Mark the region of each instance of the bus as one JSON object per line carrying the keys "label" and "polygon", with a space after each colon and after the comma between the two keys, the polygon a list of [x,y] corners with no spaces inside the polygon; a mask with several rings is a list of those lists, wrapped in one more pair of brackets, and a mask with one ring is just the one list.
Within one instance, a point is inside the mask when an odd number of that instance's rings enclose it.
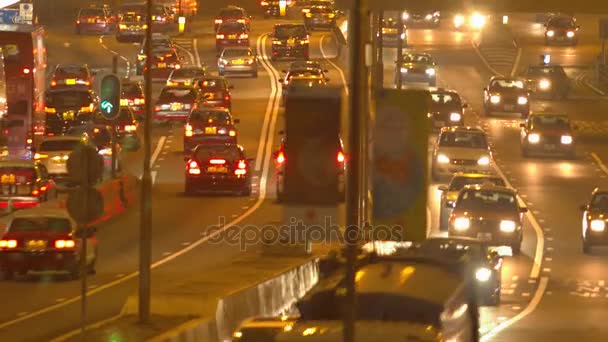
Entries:
{"label": "bus", "polygon": [[6,108],[3,123],[3,133],[8,136],[7,147],[12,156],[20,157],[28,153],[34,142],[34,135],[44,135],[44,97],[46,85],[47,52],[44,39],[45,32],[43,27],[24,24],[2,24],[0,28],[0,48],[2,55],[6,88],[5,89]]}

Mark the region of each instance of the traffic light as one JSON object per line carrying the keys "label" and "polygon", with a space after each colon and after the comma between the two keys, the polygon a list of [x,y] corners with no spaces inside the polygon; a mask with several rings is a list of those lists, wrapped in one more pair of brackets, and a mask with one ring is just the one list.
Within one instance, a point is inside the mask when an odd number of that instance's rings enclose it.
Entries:
{"label": "traffic light", "polygon": [[[342,149],[339,133],[342,104],[342,90],[338,88],[291,88],[286,101],[286,120],[284,202],[290,204],[334,205],[344,196],[345,172],[346,158]],[[340,177],[343,183],[338,183]]]}
{"label": "traffic light", "polygon": [[103,77],[101,83],[100,98],[101,102],[100,106],[102,116],[106,119],[110,120],[114,119],[118,116],[120,108],[121,86],[120,80],[117,76],[109,74]]}

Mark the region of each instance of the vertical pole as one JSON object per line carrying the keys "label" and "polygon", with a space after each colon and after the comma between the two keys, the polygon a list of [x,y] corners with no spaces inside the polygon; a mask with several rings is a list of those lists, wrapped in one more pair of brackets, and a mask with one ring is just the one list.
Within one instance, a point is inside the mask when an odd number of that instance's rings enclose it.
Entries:
{"label": "vertical pole", "polygon": [[[78,222],[78,230],[81,235],[80,267],[81,289],[81,335],[82,341],[87,341],[86,335],[87,317],[87,236],[88,234],[86,225],[81,222]],[[86,190],[89,186],[88,182],[89,174],[89,168],[90,162],[88,153],[83,153],[83,157],[81,159],[81,166],[82,174],[80,188]],[[83,201],[83,208],[85,213],[88,213],[88,196],[84,196]],[[88,151],[84,148],[83,151]]]}
{"label": "vertical pole", "polygon": [[145,80],[144,90],[145,94],[145,107],[143,131],[144,137],[144,152],[142,182],[141,186],[140,229],[140,254],[139,277],[139,321],[142,325],[148,323],[150,314],[150,291],[151,239],[151,226],[152,222],[151,199],[151,190],[152,186],[151,177],[151,141],[152,89],[150,70],[152,65],[152,43],[151,45],[152,34],[151,30],[152,26],[152,0],[147,0],[146,25],[147,23],[145,52],[146,56],[144,76]]}
{"label": "vertical pole", "polygon": [[116,54],[114,54],[112,60],[112,73],[115,75],[117,75],[118,71],[118,55]]}
{"label": "vertical pole", "polygon": [[396,85],[397,89],[402,89],[403,80],[403,76],[401,72],[401,66],[403,58],[404,39],[402,39],[404,32],[404,23],[402,11],[401,10],[398,20],[398,43],[396,63],[397,84]]}
{"label": "vertical pole", "polygon": [[376,72],[378,76],[378,89],[382,89],[384,85],[384,74],[383,55],[384,57],[383,50],[384,52],[383,45],[383,31],[384,11],[379,9],[378,18],[378,59],[377,68]]}
{"label": "vertical pole", "polygon": [[112,179],[118,178],[117,177],[117,144],[117,127],[115,123],[112,123],[111,142],[111,175]]}

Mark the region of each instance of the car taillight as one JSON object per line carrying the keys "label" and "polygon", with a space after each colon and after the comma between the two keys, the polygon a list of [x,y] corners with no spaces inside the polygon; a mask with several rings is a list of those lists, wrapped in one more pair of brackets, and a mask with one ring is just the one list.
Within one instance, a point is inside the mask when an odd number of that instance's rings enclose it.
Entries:
{"label": "car taillight", "polygon": [[57,86],[57,83],[54,79],[51,83],[52,88],[53,87]]}
{"label": "car taillight", "polygon": [[224,39],[225,37],[225,35],[223,34],[217,34],[216,37],[216,39]]}
{"label": "car taillight", "polygon": [[187,166],[188,174],[195,175],[199,175],[201,172],[200,168],[197,162],[192,160],[190,160],[187,164]]}
{"label": "car taillight", "polygon": [[261,1],[260,4],[262,6],[268,6],[269,4],[269,2],[265,1]]}
{"label": "car taillight", "polygon": [[220,24],[224,21],[222,19],[215,19],[215,24]]}
{"label": "car taillight", "polygon": [[[44,154],[36,153],[34,155],[34,159],[37,160],[48,158],[48,155]],[[51,136],[50,133],[49,136]]]}
{"label": "car taillight", "polygon": [[17,247],[18,245],[18,244],[17,240],[11,239],[3,239],[1,240],[0,241],[0,249],[12,249]]}
{"label": "car taillight", "polygon": [[40,191],[36,189],[37,190],[33,190],[31,194],[36,197],[40,195]]}
{"label": "car taillight", "polygon": [[343,163],[345,160],[345,156],[341,151],[339,152],[338,152],[337,156],[337,160],[339,163]]}
{"label": "car taillight", "polygon": [[76,24],[78,24],[78,25],[82,22],[79,20],[80,19],[76,20]]}
{"label": "car taillight", "polygon": [[244,33],[240,35],[239,38],[240,39],[246,39],[248,38],[248,34]]}
{"label": "car taillight", "polygon": [[32,69],[27,68],[23,68],[22,70],[23,74],[30,74],[31,70]]}
{"label": "car taillight", "polygon": [[45,192],[49,189],[45,186],[42,186],[40,189],[40,192]]}
{"label": "car taillight", "polygon": [[161,106],[157,105],[154,107],[155,112],[156,111],[157,112],[161,110]]}
{"label": "car taillight", "polygon": [[209,163],[213,165],[224,165],[226,162],[226,160],[224,159],[210,159]]}
{"label": "car taillight", "polygon": [[186,137],[190,137],[193,136],[193,127],[189,124],[188,123],[185,127],[185,135]]}
{"label": "car taillight", "polygon": [[283,152],[279,152],[276,159],[277,163],[282,164],[284,163],[286,159],[284,154]]}
{"label": "car taillight", "polygon": [[246,23],[246,20],[244,19],[238,19],[237,22],[240,23]]}
{"label": "car taillight", "polygon": [[26,140],[26,144],[29,145],[33,144],[33,139],[31,138],[27,138]]}
{"label": "car taillight", "polygon": [[63,240],[56,240],[54,244],[54,247],[57,249],[67,249],[74,248],[76,245],[75,241],[71,239],[67,239]]}
{"label": "car taillight", "polygon": [[234,137],[236,136],[236,131],[234,130],[230,130],[229,132],[229,136]]}
{"label": "car taillight", "polygon": [[145,103],[143,98],[135,98],[133,101],[134,104],[137,105],[141,105]]}
{"label": "car taillight", "polygon": [[225,95],[224,97],[224,101],[230,101],[230,95]]}
{"label": "car taillight", "polygon": [[241,159],[238,163],[237,167],[238,167],[234,172],[235,175],[245,175],[247,172],[247,165],[246,161],[242,160]]}
{"label": "car taillight", "polygon": [[136,125],[125,125],[124,130],[127,132],[135,132],[137,128]]}

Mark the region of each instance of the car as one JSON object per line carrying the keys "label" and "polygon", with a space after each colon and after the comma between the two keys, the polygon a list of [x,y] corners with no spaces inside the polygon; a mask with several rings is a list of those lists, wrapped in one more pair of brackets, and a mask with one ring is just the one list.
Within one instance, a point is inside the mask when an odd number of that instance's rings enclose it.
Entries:
{"label": "car", "polygon": [[479,303],[483,305],[496,306],[500,305],[501,293],[503,260],[496,250],[493,250],[485,241],[481,241],[477,239],[461,237],[430,237],[420,243],[419,252],[442,258],[456,259],[465,254],[468,258],[469,274],[473,279]]}
{"label": "car", "polygon": [[563,155],[570,158],[574,158],[576,154],[575,140],[573,134],[573,128],[569,118],[566,114],[556,113],[539,112],[531,114],[525,123],[520,124],[521,130],[520,138],[522,154],[525,158],[534,155]]}
{"label": "car", "polygon": [[[152,28],[153,32],[160,32],[167,33],[175,29],[175,18],[173,14],[170,9],[165,6],[161,4],[152,4]],[[146,13],[145,11],[142,13]]]}
{"label": "car", "polygon": [[[153,33],[151,41],[153,54],[170,53],[177,55],[177,48],[170,36],[158,33]],[[140,46],[135,65],[136,67],[136,75],[143,75],[144,68],[146,63],[146,48],[148,43],[146,38],[144,38]]]}
{"label": "car", "polygon": [[192,86],[178,86],[174,87],[165,87],[162,89],[154,108],[154,122],[166,122],[175,120],[184,121],[188,118],[191,113],[203,100],[203,95],[198,87]]}
{"label": "car", "polygon": [[107,34],[113,32],[115,25],[115,21],[107,9],[91,7],[93,8],[88,8],[80,9],[75,22],[75,30],[76,34],[88,34],[92,33],[99,34]]}
{"label": "car", "polygon": [[263,13],[265,19],[268,19],[270,17],[279,17],[281,13],[281,0],[261,0],[260,2],[260,6]]}
{"label": "car", "polygon": [[218,108],[202,107],[192,112],[188,118],[184,130],[184,151],[189,152],[193,150],[197,145],[203,143],[218,142],[237,143],[237,137],[238,133],[235,125],[239,123],[240,119],[234,119],[229,109],[225,108]]}
{"label": "car", "polygon": [[78,224],[70,216],[65,209],[33,208],[15,212],[8,223],[7,228],[0,238],[0,264],[5,279],[9,279],[16,275],[25,276],[31,271],[44,271],[67,272],[71,278],[78,278],[80,274],[80,262],[82,254],[82,244],[78,241],[85,237],[87,245],[85,262],[89,273],[94,273],[98,254],[98,241],[96,237],[96,229],[93,227],[79,228]]}
{"label": "car", "polygon": [[206,192],[232,192],[244,196],[248,196],[252,193],[251,174],[251,169],[252,159],[248,159],[242,146],[232,143],[217,143],[215,144],[199,144],[192,152],[190,156],[185,158],[186,163],[185,178],[185,193],[189,195],[192,194]]}
{"label": "car", "polygon": [[309,59],[309,34],[304,24],[275,24],[271,35],[272,39],[272,49],[271,60],[275,61],[281,58],[296,58],[307,60]]}
{"label": "car", "polygon": [[510,246],[513,255],[519,255],[523,239],[522,220],[527,208],[520,207],[515,189],[499,186],[489,183],[479,185],[467,185],[460,192],[453,206],[453,210],[449,217],[448,232],[448,237],[464,237],[477,238],[492,246]]}
{"label": "car", "polygon": [[581,206],[580,208],[583,213],[582,220],[582,229],[581,233],[583,253],[588,254],[590,253],[593,246],[608,246],[608,235],[606,227],[606,223],[608,220],[608,191],[600,188],[597,188],[592,191],[591,196],[587,204]]}
{"label": "car", "polygon": [[267,338],[272,341],[276,341],[275,337],[284,331],[288,331],[296,321],[297,317],[282,316],[280,317],[256,317],[250,318],[240,324],[237,330],[232,334],[232,342],[259,340],[265,338]]}
{"label": "car", "polygon": [[144,38],[147,27],[147,24],[145,24],[145,17],[138,13],[134,12],[130,12],[125,14],[120,17],[116,32],[116,40],[119,42],[141,42]]}
{"label": "car", "polygon": [[246,25],[247,31],[251,31],[251,16],[248,15],[245,9],[237,6],[229,6],[220,10],[219,14],[215,17],[214,22],[214,28],[216,32],[223,23],[232,22],[237,22]]}
{"label": "car", "polygon": [[463,103],[457,91],[443,88],[430,88],[431,101],[428,115],[432,122],[432,127],[435,129],[440,129],[444,127],[455,126],[464,126],[464,109],[468,107],[468,105]]}
{"label": "car", "polygon": [[38,161],[46,167],[50,177],[58,183],[70,183],[68,179],[67,162],[69,155],[79,144],[84,143],[90,144],[89,140],[81,136],[73,135],[65,135],[61,136],[45,137],[36,149],[36,153],[34,155],[34,160]]}
{"label": "car", "polygon": [[197,81],[197,84],[203,93],[203,105],[207,106],[228,108],[231,111],[232,97],[230,90],[234,89],[234,86],[228,84],[224,77],[216,76],[206,76],[206,77]]}
{"label": "car", "polygon": [[308,31],[312,31],[316,29],[333,29],[336,25],[336,19],[337,15],[335,9],[328,7],[311,7],[309,11],[303,14],[304,16],[304,23]]}
{"label": "car", "polygon": [[153,50],[153,57],[151,73],[152,80],[156,82],[166,82],[171,73],[175,70],[181,69],[181,65],[182,59],[178,54],[176,49],[167,50],[163,49]]}
{"label": "car", "polygon": [[[279,147],[273,154],[273,158],[275,162],[275,181],[277,202],[283,202],[285,195],[285,172],[286,162],[289,160],[285,150],[286,138],[283,138]],[[338,192],[339,200],[344,200],[346,191],[346,181],[347,159],[342,139],[338,135],[338,139],[335,141],[336,155],[336,171],[338,175]]]}
{"label": "car", "polygon": [[100,115],[96,115],[96,123],[108,126],[114,127],[114,131],[116,135],[116,139],[120,144],[122,146],[131,151],[139,149],[140,145],[140,141],[137,130],[139,125],[134,112],[129,106],[121,106],[117,117],[111,120],[106,119]]}
{"label": "car", "polygon": [[434,145],[432,163],[432,178],[437,181],[456,172],[462,172],[492,174],[494,164],[492,154],[487,139],[486,133],[480,127],[458,126],[456,127],[446,127],[442,128]]}
{"label": "car", "polygon": [[290,93],[299,88],[305,88],[322,87],[327,85],[328,79],[321,76],[305,75],[302,76],[296,75],[290,77],[288,83],[283,83],[282,89],[281,106],[284,106]]}
{"label": "car", "polygon": [[303,66],[299,65],[293,66],[288,70],[282,70],[285,74],[282,80],[279,80],[282,86],[282,100],[284,100],[288,90],[290,83],[293,77],[306,78],[322,79],[325,81],[320,83],[325,83],[329,82],[329,78],[324,75],[328,71],[314,65],[311,68],[307,65]]}
{"label": "car", "polygon": [[578,41],[578,32],[580,28],[573,16],[567,15],[554,15],[548,19],[548,20],[545,24],[545,45],[556,44],[560,44],[577,45]]}
{"label": "car", "polygon": [[427,85],[430,87],[436,87],[436,65],[431,55],[427,53],[414,52],[404,53],[401,61],[396,64],[400,66],[395,73],[395,86],[398,87],[398,79],[400,73],[403,85],[406,84],[420,84]]}
{"label": "car", "polygon": [[441,20],[441,15],[440,11],[426,10],[428,11],[413,11],[407,10],[402,13],[402,16],[406,26],[409,28],[436,28],[440,26]]}
{"label": "car", "polygon": [[195,84],[195,80],[204,77],[207,73],[206,68],[201,66],[202,67],[194,66],[188,66],[178,69],[174,69],[169,76],[166,83],[167,86],[191,86]]}
{"label": "car", "polygon": [[[398,20],[389,16],[388,18],[383,19],[382,24],[381,34],[382,38],[381,40],[383,47],[398,47],[401,43],[403,47],[407,47],[408,43],[408,36],[407,27]],[[402,25],[402,33],[399,35],[399,25]],[[381,33],[377,33],[378,38]]]}
{"label": "car", "polygon": [[523,79],[508,77],[493,76],[490,80],[488,86],[484,88],[483,93],[485,114],[489,116],[497,112],[514,113],[519,113],[523,118],[527,118],[530,110],[529,95]]}
{"label": "car", "polygon": [[93,119],[95,114],[98,110],[98,105],[99,101],[97,95],[90,89],[77,88],[73,89],[69,88],[59,88],[47,90],[45,94],[45,135],[50,136],[64,134],[70,127],[82,124]]}
{"label": "car", "polygon": [[561,65],[551,65],[544,64],[540,65],[529,66],[526,70],[524,74],[527,89],[536,97],[540,98],[557,99],[566,99],[571,89],[570,81],[563,68]]}
{"label": "car", "polygon": [[232,74],[248,74],[255,78],[258,76],[258,63],[256,55],[250,47],[240,47],[236,48],[225,48],[219,56],[218,59],[218,72],[221,77],[229,73]]}
{"label": "car", "polygon": [[221,52],[224,48],[229,47],[235,47],[240,46],[245,47],[249,47],[250,44],[249,39],[249,31],[247,28],[246,24],[241,23],[237,22],[227,22],[221,24],[216,33],[216,51]]}
{"label": "car", "polygon": [[454,13],[452,20],[452,26],[454,30],[459,31],[469,30],[470,31],[481,31],[487,24],[490,20],[490,17],[487,13],[487,11],[480,11],[476,9],[470,9],[466,12]]}
{"label": "car", "polygon": [[82,65],[70,64],[57,64],[51,75],[51,83],[50,81],[51,88],[66,87],[78,87],[91,88],[93,83],[93,73],[86,64]]}
{"label": "car", "polygon": [[0,160],[0,208],[5,209],[10,207],[14,209],[22,209],[36,207],[42,202],[57,198],[57,188],[54,181],[50,178],[46,167],[40,162],[29,160],[9,160]]}
{"label": "car", "polygon": [[452,209],[452,207],[457,198],[459,193],[466,185],[481,184],[489,182],[498,186],[506,186],[504,181],[499,175],[494,175],[471,173],[466,173],[458,172],[453,175],[448,185],[442,185],[438,186],[438,189],[441,193],[439,215],[439,229],[442,231],[447,230],[448,226],[448,219]]}
{"label": "car", "polygon": [[145,103],[143,87],[141,82],[130,79],[121,79],[121,93],[120,106],[128,106],[132,109],[136,116],[137,120],[143,120],[144,113],[145,109]]}
{"label": "car", "polygon": [[[111,171],[113,160],[115,163],[115,170],[120,171],[122,167],[121,150],[122,150],[121,145],[117,142],[115,146],[116,158],[111,157],[115,151],[112,151],[112,136],[113,128],[111,125],[95,123],[87,123],[87,124],[70,128],[66,134],[68,136],[79,138],[86,143],[96,148],[103,161],[104,171]],[[35,156],[40,158],[43,152],[42,152]],[[51,147],[45,147],[48,149]]]}

